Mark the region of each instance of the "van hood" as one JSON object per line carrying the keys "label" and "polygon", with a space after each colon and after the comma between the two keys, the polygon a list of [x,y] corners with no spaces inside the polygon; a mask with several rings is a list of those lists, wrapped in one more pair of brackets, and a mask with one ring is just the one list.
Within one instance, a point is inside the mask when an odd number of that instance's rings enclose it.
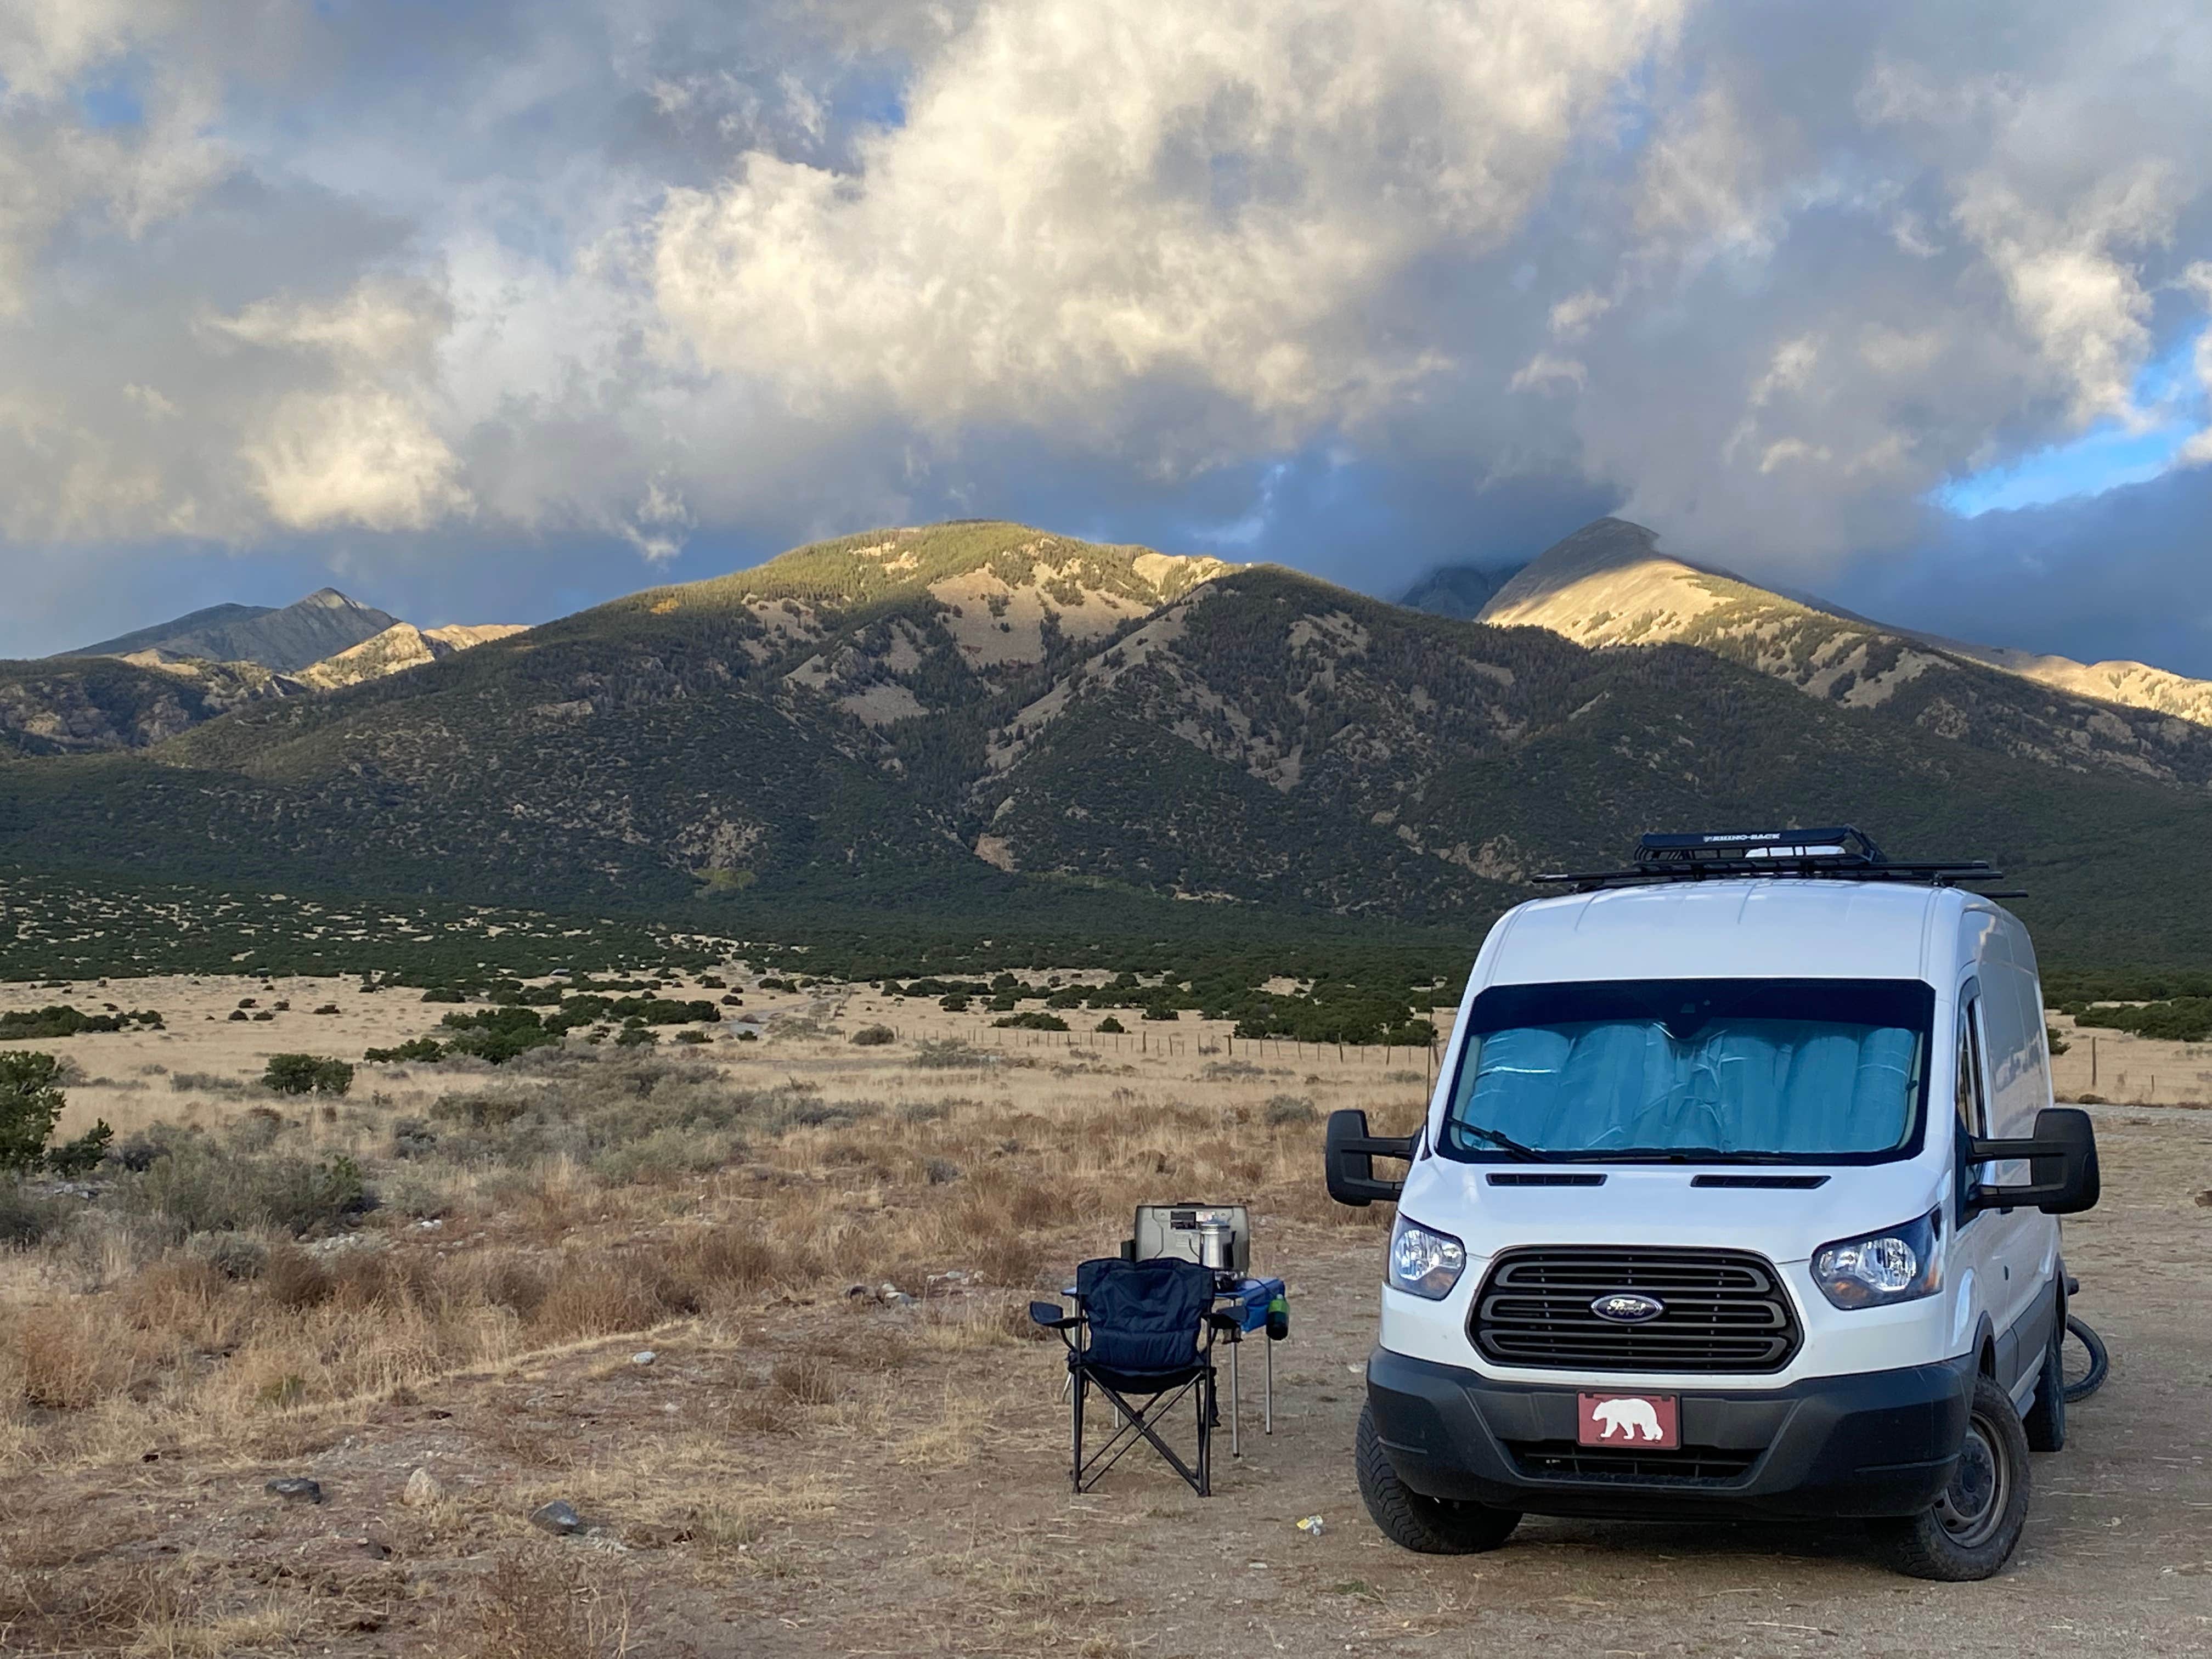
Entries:
{"label": "van hood", "polygon": [[[1522,1246],[1573,1245],[1720,1248],[1749,1250],[1778,1264],[1807,1261],[1821,1245],[1918,1219],[1942,1200],[1944,1173],[1923,1158],[1870,1166],[1466,1164],[1431,1155],[1411,1168],[1398,1207],[1405,1218],[1459,1237],[1474,1260]],[[1826,1177],[1817,1187],[1783,1188],[1694,1184],[1698,1176],[1733,1182],[1746,1179]],[[1522,1184],[1529,1176],[1602,1176],[1601,1186]],[[1492,1185],[1492,1174],[1504,1176],[1510,1184]]]}

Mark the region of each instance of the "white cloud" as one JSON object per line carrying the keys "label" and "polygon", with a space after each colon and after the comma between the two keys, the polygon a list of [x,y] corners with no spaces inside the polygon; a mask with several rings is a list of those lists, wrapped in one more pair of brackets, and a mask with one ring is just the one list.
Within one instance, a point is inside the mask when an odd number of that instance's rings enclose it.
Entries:
{"label": "white cloud", "polygon": [[289,529],[313,530],[354,526],[376,531],[421,530],[470,504],[466,491],[458,483],[455,456],[416,409],[404,398],[378,386],[356,384],[322,393],[291,393],[272,407],[264,425],[247,438],[241,452],[274,523]]}
{"label": "white cloud", "polygon": [[723,186],[677,192],[656,226],[654,291],[676,338],[711,368],[768,379],[811,412],[851,397],[879,399],[933,428],[974,419],[1073,420],[1109,432],[1131,387],[1154,377],[1181,380],[1249,410],[1275,441],[1395,400],[1446,365],[1445,354],[1389,326],[1375,305],[1422,258],[1478,258],[1510,237],[1597,106],[1675,21],[1674,0],[1516,0],[1516,3],[1401,8],[1229,1],[1199,10],[1168,0],[991,6],[918,70],[902,123],[862,143],[857,174],[755,153]]}
{"label": "white cloud", "polygon": [[1199,501],[1205,523],[1241,523],[1234,491],[1309,444],[1413,477],[1453,536],[1508,482],[1619,501],[1686,545],[1755,567],[1816,566],[1917,534],[1932,488],[2134,407],[2136,378],[2203,310],[2182,274],[2211,241],[2212,23],[2198,0],[2018,1],[2006,31],[1974,28],[1962,0],[1794,11],[1786,52],[1751,9],[1690,0],[1224,0],[1204,9],[1146,0],[479,0],[422,14],[404,53],[371,8],[312,8],[297,0],[20,0],[0,15],[0,565],[181,537],[399,558],[425,534],[471,535],[497,560],[570,532],[663,563],[696,537],[796,536],[878,520],[1066,501],[1072,523],[1109,525],[1131,500]]}
{"label": "white cloud", "polygon": [[1572,358],[1562,357],[1547,351],[1540,351],[1516,371],[1508,384],[1513,392],[1534,391],[1569,387],[1579,391],[1587,384],[1588,372],[1584,364]]}

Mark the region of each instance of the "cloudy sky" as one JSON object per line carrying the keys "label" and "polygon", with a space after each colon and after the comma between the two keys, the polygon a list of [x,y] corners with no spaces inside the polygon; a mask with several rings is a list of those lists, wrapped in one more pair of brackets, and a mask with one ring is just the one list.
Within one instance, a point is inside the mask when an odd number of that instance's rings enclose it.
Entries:
{"label": "cloudy sky", "polygon": [[720,573],[815,536],[950,516],[1012,516],[1073,532],[1287,563],[1389,597],[1435,563],[1517,561],[1600,512],[1638,518],[1683,552],[1966,636],[2212,673],[2212,15],[2199,0],[0,0],[0,653],[33,655],[222,599],[280,604],[326,581],[421,622],[536,621],[651,582]]}

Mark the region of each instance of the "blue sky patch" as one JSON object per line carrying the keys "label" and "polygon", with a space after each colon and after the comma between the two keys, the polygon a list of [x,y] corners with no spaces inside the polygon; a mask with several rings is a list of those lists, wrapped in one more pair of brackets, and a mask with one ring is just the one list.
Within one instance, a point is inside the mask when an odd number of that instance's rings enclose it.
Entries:
{"label": "blue sky patch", "polygon": [[2212,423],[2204,388],[2194,378],[2193,359],[2199,336],[2192,333],[2144,369],[2134,387],[2137,405],[2153,416],[2148,423],[2131,423],[2109,419],[2098,422],[2080,436],[1948,483],[1934,492],[1934,501],[1960,518],[1972,518],[1990,511],[2043,506],[2153,480],[2169,470],[2182,447]]}

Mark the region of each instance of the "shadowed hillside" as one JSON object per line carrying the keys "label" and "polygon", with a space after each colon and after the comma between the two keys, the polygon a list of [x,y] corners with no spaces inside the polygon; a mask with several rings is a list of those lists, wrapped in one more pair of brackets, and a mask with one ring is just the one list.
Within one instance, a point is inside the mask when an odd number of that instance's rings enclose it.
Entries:
{"label": "shadowed hillside", "polygon": [[[1592,650],[1540,627],[1497,628],[1420,615],[1290,573],[1085,544],[1018,526],[964,524],[845,538],[715,581],[654,590],[382,680],[239,709],[135,758],[46,762],[0,771],[0,855],[36,862],[64,846],[77,860],[204,882],[278,883],[575,908],[608,906],[772,924],[777,902],[919,908],[975,926],[1022,908],[1024,892],[1097,890],[1267,910],[1480,925],[1544,868],[1612,862],[1645,827],[1835,819],[1861,822],[1895,852],[1990,854],[2036,890],[2028,919],[2073,951],[2133,961],[2212,948],[2203,913],[2212,732],[2063,697],[1973,662],[1906,674],[1862,662],[1883,698],[1816,695],[1744,660],[1739,639]],[[1751,603],[1723,578],[1703,578],[1719,607]],[[2103,722],[2118,722],[2109,750],[2075,743]],[[1863,627],[1807,611],[1811,627]]]}

